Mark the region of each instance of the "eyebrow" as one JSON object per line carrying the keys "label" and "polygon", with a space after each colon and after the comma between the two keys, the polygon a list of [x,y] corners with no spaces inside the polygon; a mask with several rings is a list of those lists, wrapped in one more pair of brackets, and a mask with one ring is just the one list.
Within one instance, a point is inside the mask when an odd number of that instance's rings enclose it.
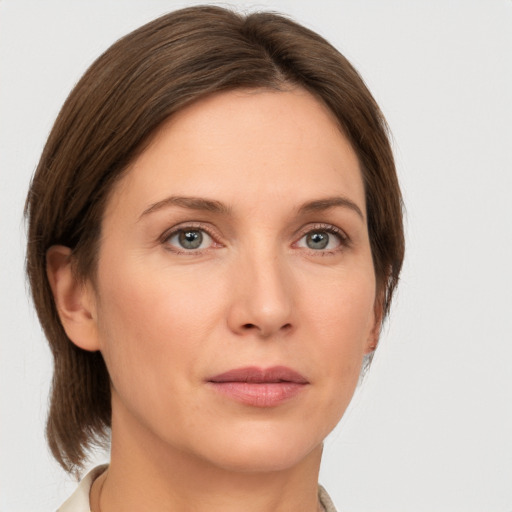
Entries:
{"label": "eyebrow", "polygon": [[143,211],[139,218],[139,220],[143,217],[149,214],[167,207],[174,206],[201,211],[205,211],[223,214],[228,214],[231,209],[219,201],[196,197],[180,196],[170,196],[149,206],[148,208]]}
{"label": "eyebrow", "polygon": [[303,204],[299,209],[299,214],[319,212],[331,209],[337,207],[343,207],[352,210],[363,220],[365,220],[364,214],[357,204],[348,198],[339,196],[316,200]]}
{"label": "eyebrow", "polygon": [[[170,206],[177,206],[183,208],[201,211],[205,211],[222,214],[228,214],[232,211],[228,206],[219,201],[197,197],[183,196],[171,196],[152,204],[142,212],[138,220],[149,214]],[[362,211],[356,203],[346,197],[338,196],[309,201],[300,206],[298,210],[298,214],[304,214],[325,211],[337,207],[342,207],[347,208],[353,211],[363,220],[365,220]]]}

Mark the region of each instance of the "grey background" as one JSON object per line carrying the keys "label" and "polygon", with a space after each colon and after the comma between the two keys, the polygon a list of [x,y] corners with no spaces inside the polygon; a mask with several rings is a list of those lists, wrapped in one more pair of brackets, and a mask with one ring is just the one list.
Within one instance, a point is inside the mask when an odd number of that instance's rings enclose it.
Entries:
{"label": "grey background", "polygon": [[[324,35],[352,61],[366,80],[390,123],[407,210],[407,256],[399,293],[372,368],[340,426],[327,441],[321,479],[341,511],[362,512],[467,512],[512,511],[512,199],[512,0],[399,1],[395,0],[273,0],[258,2],[232,2],[241,9],[272,9],[286,13]],[[58,468],[47,451],[43,433],[52,363],[28,297],[23,270],[24,252],[23,204],[28,184],[51,125],[66,95],[89,63],[117,38],[162,13],[193,3],[167,0],[52,1],[0,0],[0,510],[6,512],[47,511],[56,509],[76,484]]]}

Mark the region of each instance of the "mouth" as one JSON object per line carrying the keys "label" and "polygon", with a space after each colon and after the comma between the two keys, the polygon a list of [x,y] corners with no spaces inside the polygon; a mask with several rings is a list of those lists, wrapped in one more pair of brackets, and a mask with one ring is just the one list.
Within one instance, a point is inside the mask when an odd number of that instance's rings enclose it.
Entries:
{"label": "mouth", "polygon": [[307,379],[296,371],[284,366],[276,366],[265,369],[256,367],[249,367],[230,370],[210,378],[206,381],[214,390],[231,399],[249,406],[265,408],[274,407],[290,400],[302,392],[309,383]]}

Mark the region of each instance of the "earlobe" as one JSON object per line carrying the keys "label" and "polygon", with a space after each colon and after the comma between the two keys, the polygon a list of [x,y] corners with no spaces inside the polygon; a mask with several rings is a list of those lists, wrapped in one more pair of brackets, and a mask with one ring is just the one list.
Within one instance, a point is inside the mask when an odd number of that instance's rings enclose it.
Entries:
{"label": "earlobe", "polygon": [[68,337],[73,343],[84,350],[93,351],[99,350],[96,319],[96,312],[94,296],[90,284],[83,282],[77,278],[73,269],[71,249],[64,246],[55,245],[49,248],[46,254],[46,271],[61,322]]}
{"label": "earlobe", "polygon": [[383,319],[383,299],[377,297],[374,307],[373,322],[373,326],[369,334],[366,347],[365,354],[369,354],[373,352],[377,347],[379,341],[380,335]]}

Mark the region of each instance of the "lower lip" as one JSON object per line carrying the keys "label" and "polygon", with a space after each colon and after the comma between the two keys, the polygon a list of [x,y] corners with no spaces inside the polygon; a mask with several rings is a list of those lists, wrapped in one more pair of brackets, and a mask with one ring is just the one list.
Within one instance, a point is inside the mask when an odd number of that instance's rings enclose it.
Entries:
{"label": "lower lip", "polygon": [[210,382],[209,384],[217,391],[238,402],[251,406],[265,408],[277,406],[291,399],[296,396],[305,389],[306,384],[291,382],[267,383],[258,383],[236,382]]}

